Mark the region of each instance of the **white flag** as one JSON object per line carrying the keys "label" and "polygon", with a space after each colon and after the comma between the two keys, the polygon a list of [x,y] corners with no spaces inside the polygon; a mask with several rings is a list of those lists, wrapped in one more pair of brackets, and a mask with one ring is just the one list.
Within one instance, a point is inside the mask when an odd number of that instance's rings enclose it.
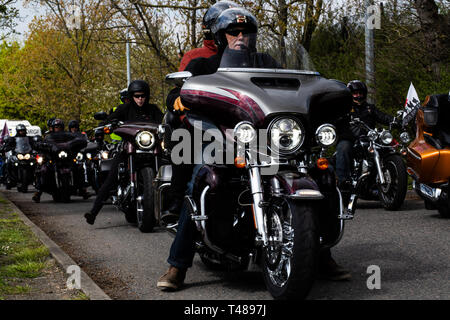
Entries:
{"label": "white flag", "polygon": [[411,81],[411,83],[408,92],[405,104],[405,110],[403,114],[402,125],[403,126],[405,126],[415,115],[420,105],[420,101],[417,93],[412,83]]}

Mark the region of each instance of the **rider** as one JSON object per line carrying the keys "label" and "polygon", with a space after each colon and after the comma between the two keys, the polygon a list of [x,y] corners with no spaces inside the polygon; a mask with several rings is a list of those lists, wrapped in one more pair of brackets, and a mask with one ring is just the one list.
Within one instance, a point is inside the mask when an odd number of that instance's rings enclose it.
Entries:
{"label": "rider", "polygon": [[[84,137],[78,136],[64,130],[65,126],[64,121],[61,119],[57,118],[52,121],[50,133],[45,137],[43,142],[39,143],[36,147],[37,150],[48,153],[52,152],[56,154],[59,150],[58,143],[70,143],[69,148],[82,148],[87,145],[87,141]],[[33,194],[32,200],[39,204],[40,198],[43,192],[40,187],[43,184],[42,181],[36,185],[38,191]],[[41,179],[45,179],[45,172],[39,172],[38,175]],[[48,169],[43,167],[40,169],[44,171]]]}
{"label": "rider", "polygon": [[[256,52],[257,19],[244,8],[231,8],[222,12],[217,19],[212,29],[214,33],[215,40],[219,50],[217,54],[208,58],[199,58],[191,61],[185,69],[195,75],[211,74],[217,71],[225,49],[234,54],[239,54],[247,50],[251,52],[249,63],[253,61],[252,65],[256,67],[279,68],[279,64],[269,55]],[[178,290],[183,285],[187,269],[192,266],[195,250],[194,236],[195,232],[195,226],[188,216],[187,208],[183,206],[180,216],[176,235],[171,247],[169,257],[167,261],[170,265],[166,273],[158,279],[157,286],[164,290]],[[179,197],[184,195],[188,181],[194,179],[196,169],[191,165],[173,165],[172,183],[176,184],[175,190]],[[337,265],[331,257],[330,249],[324,249],[319,260],[320,272],[336,279],[348,279],[350,274]],[[169,94],[167,100],[168,110],[174,109],[178,111],[189,110],[184,107],[179,96],[180,88],[175,88]],[[188,183],[190,189],[193,183]],[[191,193],[192,189],[186,192]]]}
{"label": "rider", "polygon": [[[158,123],[162,122],[163,114],[155,104],[149,104],[150,92],[149,84],[143,80],[134,80],[129,84],[128,91],[128,95],[130,102],[118,106],[116,110],[108,116],[105,122],[108,123],[120,121],[126,122],[129,121],[150,121]],[[114,185],[117,178],[118,167],[120,163],[126,160],[126,155],[123,153],[119,153],[114,159],[112,166],[105,181],[99,190],[93,206],[89,212],[85,213],[86,222],[90,224],[94,224],[97,215],[103,206],[103,202],[109,197],[109,192]]]}
{"label": "rider", "polygon": [[[16,127],[16,135],[13,137],[9,136],[5,136],[5,140],[3,144],[0,147],[0,153],[5,153],[11,150],[14,150],[16,146],[16,137],[26,137],[27,135],[27,130],[25,125],[23,124],[18,124]],[[12,169],[11,167],[12,163],[8,162],[6,162],[5,166],[6,176],[13,178],[11,174],[12,173]],[[30,145],[33,146],[32,142],[33,143],[32,139],[29,139]]]}
{"label": "rider", "polygon": [[231,1],[224,0],[216,3],[209,8],[206,12],[203,17],[202,24],[202,31],[204,36],[203,45],[201,48],[196,48],[189,51],[184,55],[180,63],[179,70],[177,71],[184,71],[186,67],[190,61],[196,58],[201,57],[207,58],[218,53],[218,49],[215,43],[211,28],[219,14],[226,9],[233,7],[239,7],[237,4]]}
{"label": "rider", "polygon": [[[76,185],[78,186],[78,195],[83,197],[84,199],[88,199],[90,195],[87,190],[87,188],[83,185],[87,184],[87,181],[85,181],[86,174],[85,169],[83,166],[74,166],[73,169],[74,177],[76,181]],[[76,120],[70,120],[68,126],[69,132],[75,136],[81,138],[86,139],[88,142],[88,138],[86,134],[82,132],[80,132],[79,122]]]}
{"label": "rider", "polygon": [[[351,184],[350,180],[350,176],[352,161],[352,152],[355,139],[361,134],[359,126],[349,126],[350,118],[345,118],[338,126],[339,140],[336,149],[336,172],[340,188],[345,191],[349,189]],[[374,128],[377,123],[388,125],[393,122],[395,118],[381,111],[372,104],[367,103],[367,87],[365,83],[359,80],[352,80],[347,85],[353,97],[351,116],[358,118],[372,128]]]}
{"label": "rider", "polygon": [[[120,96],[121,104],[112,108],[110,110],[109,114],[111,114],[122,104],[125,104],[130,102],[130,98],[128,96],[128,89],[126,88],[124,89],[122,89],[119,94]],[[113,133],[110,134],[111,142],[115,144],[121,141],[122,139],[121,137]]]}

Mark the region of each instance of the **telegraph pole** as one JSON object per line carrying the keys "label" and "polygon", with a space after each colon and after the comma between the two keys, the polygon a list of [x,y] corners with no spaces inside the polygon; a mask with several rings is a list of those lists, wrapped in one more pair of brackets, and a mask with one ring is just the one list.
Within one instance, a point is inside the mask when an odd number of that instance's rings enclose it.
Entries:
{"label": "telegraph pole", "polygon": [[375,78],[374,55],[374,20],[373,22],[374,16],[369,15],[370,8],[372,8],[373,0],[365,0],[365,56],[365,64],[366,82],[368,89],[368,94],[367,101],[370,103],[375,103]]}

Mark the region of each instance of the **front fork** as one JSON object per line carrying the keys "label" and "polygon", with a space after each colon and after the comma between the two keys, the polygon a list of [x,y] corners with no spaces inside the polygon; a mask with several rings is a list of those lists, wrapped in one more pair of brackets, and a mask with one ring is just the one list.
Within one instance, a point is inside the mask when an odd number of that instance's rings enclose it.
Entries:
{"label": "front fork", "polygon": [[378,150],[374,147],[373,146],[374,159],[376,166],[380,183],[381,185],[385,185],[386,182],[385,179],[382,169],[381,160]]}
{"label": "front fork", "polygon": [[253,203],[252,207],[253,211],[255,226],[257,230],[257,240],[261,240],[264,246],[268,245],[268,241],[267,234],[266,225],[264,222],[265,217],[264,214],[263,205],[264,201],[263,196],[263,191],[260,170],[258,167],[249,167],[249,176],[250,180],[251,192],[253,199]]}

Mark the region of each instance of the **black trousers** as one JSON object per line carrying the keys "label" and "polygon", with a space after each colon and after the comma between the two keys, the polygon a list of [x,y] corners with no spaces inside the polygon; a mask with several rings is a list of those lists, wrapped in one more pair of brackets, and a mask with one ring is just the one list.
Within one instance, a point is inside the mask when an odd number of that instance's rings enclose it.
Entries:
{"label": "black trousers", "polygon": [[121,153],[112,160],[111,169],[108,174],[108,175],[104,182],[98,191],[96,199],[95,198],[93,206],[90,211],[93,215],[97,215],[103,207],[103,203],[108,199],[110,192],[117,184],[118,174],[118,168],[120,163],[126,160],[126,154]]}

